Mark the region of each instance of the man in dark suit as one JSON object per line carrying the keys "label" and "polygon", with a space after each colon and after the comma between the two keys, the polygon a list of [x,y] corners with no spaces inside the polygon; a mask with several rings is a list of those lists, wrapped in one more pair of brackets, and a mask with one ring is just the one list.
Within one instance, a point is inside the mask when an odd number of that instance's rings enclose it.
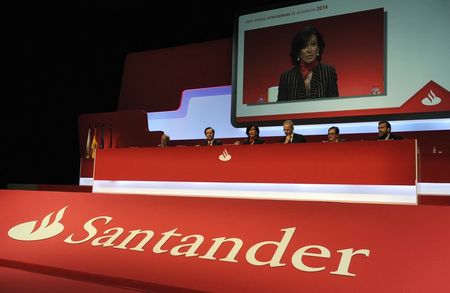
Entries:
{"label": "man in dark suit", "polygon": [[377,140],[401,140],[404,139],[400,136],[391,133],[391,124],[387,121],[383,121],[385,120],[378,122],[378,136]]}
{"label": "man in dark suit", "polygon": [[327,140],[323,142],[342,142],[346,140],[342,138],[340,136],[340,131],[338,127],[337,126],[333,126],[328,129],[328,131]]}
{"label": "man in dark suit", "polygon": [[211,127],[206,127],[208,128],[205,128],[204,132],[206,139],[206,140],[203,144],[203,145],[208,146],[218,145],[222,145],[222,142],[214,138],[215,134],[215,130]]}
{"label": "man in dark suit", "polygon": [[294,131],[294,124],[292,120],[287,120],[283,122],[283,130],[285,134],[285,137],[281,139],[281,143],[287,144],[288,143],[305,143],[306,141],[305,137],[303,135],[292,132]]}

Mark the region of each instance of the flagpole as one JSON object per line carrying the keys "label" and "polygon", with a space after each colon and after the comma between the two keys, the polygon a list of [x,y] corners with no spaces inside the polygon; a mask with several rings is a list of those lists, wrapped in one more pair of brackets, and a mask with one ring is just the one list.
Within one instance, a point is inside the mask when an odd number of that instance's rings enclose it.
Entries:
{"label": "flagpole", "polygon": [[113,137],[112,124],[110,125],[110,129],[109,144],[109,148],[112,148],[112,139]]}
{"label": "flagpole", "polygon": [[100,149],[103,149],[104,147],[104,125],[102,125],[101,132],[100,145]]}

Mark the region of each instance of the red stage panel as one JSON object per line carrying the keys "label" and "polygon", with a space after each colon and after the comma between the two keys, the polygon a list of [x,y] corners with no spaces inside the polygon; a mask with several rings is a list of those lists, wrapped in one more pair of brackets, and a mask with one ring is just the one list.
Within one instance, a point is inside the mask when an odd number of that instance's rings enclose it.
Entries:
{"label": "red stage panel", "polygon": [[12,293],[13,292],[60,292],[63,288],[65,293],[93,292],[100,293],[123,293],[138,292],[138,290],[119,288],[102,284],[98,284],[91,282],[88,279],[83,281],[79,280],[74,280],[70,278],[59,277],[38,273],[4,267],[0,267],[0,291]]}
{"label": "red stage panel", "polygon": [[2,221],[0,225],[1,262],[19,262],[99,275],[149,284],[215,292],[449,292],[450,282],[445,277],[448,273],[450,238],[447,227],[450,220],[450,206],[373,205],[255,200],[216,199],[122,195],[90,195],[79,193],[28,191],[0,191]]}

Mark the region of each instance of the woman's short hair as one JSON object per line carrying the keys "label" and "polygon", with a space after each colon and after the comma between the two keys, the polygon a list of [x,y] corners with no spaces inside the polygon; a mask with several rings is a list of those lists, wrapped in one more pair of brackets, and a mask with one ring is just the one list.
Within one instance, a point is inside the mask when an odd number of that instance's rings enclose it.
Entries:
{"label": "woman's short hair", "polygon": [[325,47],[325,42],[323,37],[321,33],[314,27],[310,26],[306,26],[293,37],[291,47],[290,56],[292,64],[295,65],[299,62],[299,54],[300,50],[306,47],[308,41],[312,35],[316,35],[318,43],[319,51],[319,56],[317,56],[318,61],[321,61],[321,57],[324,51]]}
{"label": "woman's short hair", "polygon": [[252,125],[247,126],[246,130],[246,134],[248,137],[249,133],[249,130],[250,132],[251,128],[255,128],[257,138],[258,136],[259,138],[259,135],[260,131],[258,126],[254,124],[250,124]]}

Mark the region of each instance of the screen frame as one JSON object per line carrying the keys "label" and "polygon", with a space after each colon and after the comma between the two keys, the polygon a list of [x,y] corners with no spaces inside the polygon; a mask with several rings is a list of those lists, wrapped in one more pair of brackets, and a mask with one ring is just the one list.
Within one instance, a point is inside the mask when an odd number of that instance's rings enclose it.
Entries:
{"label": "screen frame", "polygon": [[[241,117],[237,117],[237,100],[238,90],[237,86],[238,82],[238,66],[240,66],[238,58],[239,56],[239,46],[238,42],[239,38],[239,18],[245,15],[255,13],[268,11],[281,8],[300,6],[307,4],[317,3],[319,6],[323,3],[327,3],[327,1],[291,1],[257,8],[249,10],[242,11],[235,15],[233,37],[232,79],[232,95],[231,122],[234,127],[244,127],[250,124],[257,124],[261,126],[271,126],[280,125],[286,118],[281,117],[290,114],[272,114],[275,116],[280,116],[280,119],[274,118],[266,120],[259,120],[257,116],[244,117],[246,121],[238,121]],[[292,119],[295,124],[317,124],[338,123],[359,122],[379,120],[396,120],[419,119],[442,118],[450,117],[450,111],[443,111],[439,112],[426,112],[404,113],[375,114],[369,115],[340,116],[312,118]],[[386,43],[388,25],[386,24],[387,20],[386,15],[384,18],[384,37]],[[385,64],[384,69],[384,78],[385,84],[387,81],[387,67]],[[387,52],[387,46],[385,42],[384,49],[385,62],[387,62],[386,58]],[[305,20],[299,20],[300,23]]]}

